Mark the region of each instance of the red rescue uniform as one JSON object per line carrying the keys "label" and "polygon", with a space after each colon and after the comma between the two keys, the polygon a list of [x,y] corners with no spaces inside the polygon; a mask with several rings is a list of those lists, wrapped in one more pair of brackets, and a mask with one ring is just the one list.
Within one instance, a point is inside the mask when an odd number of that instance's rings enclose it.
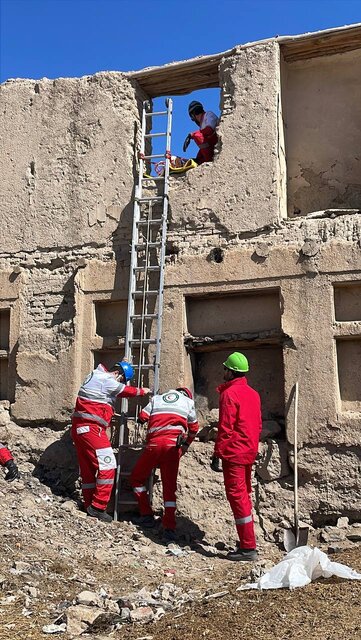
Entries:
{"label": "red rescue uniform", "polygon": [[225,488],[227,497],[234,515],[239,541],[240,549],[256,549],[256,543],[252,513],[251,488],[251,471],[258,452],[258,446],[262,425],[260,395],[248,385],[246,377],[239,377],[218,386],[217,390],[220,394],[219,407],[219,419],[218,432],[214,454],[222,460]]}
{"label": "red rescue uniform", "polygon": [[199,151],[196,157],[197,164],[201,164],[205,162],[208,162],[213,160],[215,146],[218,140],[218,137],[215,131],[218,124],[218,117],[211,111],[207,111],[202,115],[202,119],[200,125],[200,129],[195,131],[190,134],[192,138],[199,148]]}
{"label": "red rescue uniform", "polygon": [[185,396],[179,391],[172,389],[161,395],[155,395],[139,415],[139,420],[148,423],[146,446],[144,451],[138,460],[131,475],[131,484],[138,501],[140,515],[153,515],[146,486],[146,482],[154,468],[160,468],[163,489],[164,513],[162,522],[164,529],[175,530],[176,495],[179,460],[182,454],[181,448],[176,446],[176,442],[179,435],[183,435],[189,446],[198,432],[198,424],[193,400]]}
{"label": "red rescue uniform", "polygon": [[114,482],[116,462],[113,450],[106,432],[114,412],[114,406],[118,397],[131,397],[145,395],[142,388],[131,387],[117,381],[113,374],[100,364],[84,381],[78,393],[75,409],[72,416],[72,437],[76,448],[82,481],[82,490],[85,508],[91,505],[97,509],[105,510],[110,498]]}

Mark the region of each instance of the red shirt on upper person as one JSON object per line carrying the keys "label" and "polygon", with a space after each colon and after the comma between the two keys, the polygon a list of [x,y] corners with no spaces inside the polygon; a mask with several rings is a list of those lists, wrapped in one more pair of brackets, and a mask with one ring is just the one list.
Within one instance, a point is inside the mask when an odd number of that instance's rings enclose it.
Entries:
{"label": "red shirt on upper person", "polygon": [[127,397],[142,396],[146,394],[143,388],[128,386],[121,382],[117,381],[113,374],[107,370],[104,365],[99,364],[97,368],[92,371],[83,382],[79,390],[74,411],[72,415],[72,421],[78,425],[94,422],[105,428],[108,427],[114,412],[114,406],[118,397]]}
{"label": "red shirt on upper person", "polygon": [[203,113],[201,121],[199,125],[200,129],[190,133],[191,137],[200,149],[197,155],[196,160],[198,164],[213,160],[215,146],[218,140],[218,137],[215,131],[218,124],[218,118],[211,110]]}
{"label": "red shirt on upper person", "polygon": [[225,461],[244,465],[253,464],[256,458],[262,425],[260,396],[253,388],[249,386],[245,377],[239,377],[220,385],[216,390],[220,393],[219,406],[219,416],[218,433],[214,453],[218,457]]}
{"label": "red shirt on upper person", "polygon": [[147,439],[147,444],[155,444],[157,443],[174,445],[180,433],[187,436],[186,443],[189,444],[193,441],[198,431],[198,423],[195,410],[194,401],[175,389],[172,389],[163,394],[155,395],[143,410],[139,413],[138,420],[141,422],[148,422]]}

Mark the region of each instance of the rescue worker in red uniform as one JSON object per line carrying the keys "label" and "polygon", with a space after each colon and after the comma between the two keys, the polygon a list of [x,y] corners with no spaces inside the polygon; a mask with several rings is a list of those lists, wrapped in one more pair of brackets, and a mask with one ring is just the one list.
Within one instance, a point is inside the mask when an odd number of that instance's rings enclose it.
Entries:
{"label": "rescue worker in red uniform", "polygon": [[85,507],[89,515],[105,522],[111,522],[112,518],[106,511],[113,487],[116,467],[116,460],[106,430],[109,425],[114,412],[114,406],[118,397],[127,397],[142,396],[149,393],[149,388],[139,388],[125,385],[134,377],[134,369],[128,362],[122,361],[115,364],[109,372],[102,363],[86,377],[79,391],[74,411],[72,415],[72,437],[76,448],[82,482],[82,490]]}
{"label": "rescue worker in red uniform", "polygon": [[155,521],[146,486],[146,482],[155,468],[159,467],[163,488],[164,512],[162,520],[164,538],[169,541],[175,539],[176,519],[175,520],[177,479],[180,457],[187,452],[198,431],[198,425],[192,393],[188,388],[182,388],[172,389],[161,395],[155,395],[138,416],[138,420],[143,423],[148,422],[146,445],[131,474],[131,484],[139,505],[141,517],[138,523],[146,528],[151,528],[155,526]]}
{"label": "rescue worker in red uniform", "polygon": [[228,559],[234,560],[253,561],[257,559],[256,543],[252,511],[251,490],[252,492],[251,479],[252,466],[258,453],[259,440],[262,426],[260,395],[248,385],[245,373],[249,371],[249,365],[247,359],[242,353],[233,352],[223,364],[225,383],[216,388],[220,395],[219,404],[219,419],[218,432],[211,466],[213,470],[219,471],[218,458],[222,461],[224,480],[226,495],[234,515],[239,541],[236,549],[228,554]]}
{"label": "rescue worker in red uniform", "polygon": [[5,476],[5,481],[11,482],[15,480],[20,478],[20,474],[17,466],[14,461],[13,457],[9,449],[4,445],[0,442],[0,465],[6,468],[7,472]]}
{"label": "rescue worker in red uniform", "polygon": [[199,151],[195,159],[197,164],[212,161],[214,156],[214,148],[218,141],[218,137],[215,130],[218,124],[218,117],[211,111],[204,111],[203,105],[197,101],[193,101],[189,104],[188,111],[189,115],[192,121],[196,122],[199,126],[199,130],[189,133],[184,142],[183,149],[184,153],[187,149],[191,140],[195,142],[199,148]]}

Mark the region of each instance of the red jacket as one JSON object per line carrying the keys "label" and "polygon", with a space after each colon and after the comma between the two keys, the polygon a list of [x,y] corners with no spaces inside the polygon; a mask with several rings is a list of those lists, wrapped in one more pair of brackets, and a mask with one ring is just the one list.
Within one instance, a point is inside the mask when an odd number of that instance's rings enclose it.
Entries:
{"label": "red jacket", "polygon": [[219,416],[218,433],[214,452],[217,457],[230,462],[247,465],[254,462],[258,452],[258,446],[262,425],[260,397],[258,393],[247,384],[247,379],[243,377],[234,379],[219,386],[216,390],[220,393],[219,406]]}

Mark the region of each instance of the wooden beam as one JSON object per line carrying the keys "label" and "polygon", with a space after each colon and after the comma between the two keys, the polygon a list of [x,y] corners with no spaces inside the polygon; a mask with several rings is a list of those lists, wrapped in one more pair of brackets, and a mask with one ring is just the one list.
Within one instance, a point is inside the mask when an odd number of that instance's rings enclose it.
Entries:
{"label": "wooden beam", "polygon": [[354,50],[361,48],[361,26],[355,26],[348,29],[342,29],[336,32],[323,34],[322,33],[305,35],[304,37],[296,37],[295,39],[282,42],[281,38],[279,39],[281,51],[286,62],[290,62],[312,58],[321,56],[338,54]]}

